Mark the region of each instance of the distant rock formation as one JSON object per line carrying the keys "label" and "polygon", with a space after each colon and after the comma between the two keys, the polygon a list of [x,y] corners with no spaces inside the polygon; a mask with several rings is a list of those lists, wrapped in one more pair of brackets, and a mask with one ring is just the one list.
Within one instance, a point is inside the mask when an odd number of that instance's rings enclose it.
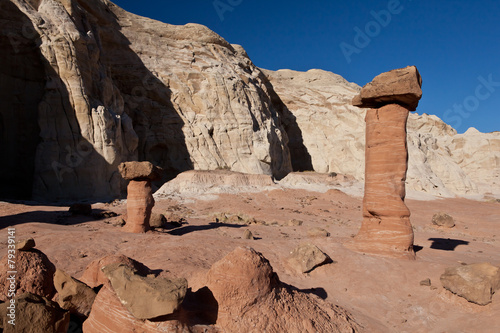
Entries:
{"label": "distant rock formation", "polygon": [[368,253],[414,258],[413,242],[414,238],[412,227],[410,221],[410,212],[404,201],[406,194],[405,184],[408,161],[407,136],[406,127],[410,109],[415,108],[422,95],[421,86],[422,80],[415,66],[393,70],[375,77],[373,81],[364,86],[359,94],[353,98],[353,104],[362,107],[374,107],[366,112],[365,185],[363,204],[363,220],[361,228],[355,238],[347,244],[349,248]]}
{"label": "distant rock formation", "polygon": [[3,68],[1,86],[0,129],[6,139],[0,142],[0,154],[8,159],[0,168],[1,182],[19,190],[16,196],[48,200],[94,198],[116,198],[125,187],[117,170],[118,163],[133,160],[146,160],[166,170],[166,180],[185,170],[226,168],[241,172],[267,174],[281,178],[291,170],[287,135],[282,126],[278,107],[273,104],[274,92],[269,90],[266,77],[254,66],[241,47],[233,46],[204,26],[193,24],[175,26],[130,14],[106,0],[35,1],[21,0],[1,1],[0,44],[3,48],[0,57]]}
{"label": "distant rock formation", "polygon": [[127,219],[126,224],[123,229],[128,232],[139,233],[150,230],[150,225],[149,223],[153,206],[155,202],[153,196],[152,186],[151,182],[159,178],[161,173],[159,169],[149,162],[127,162],[121,163],[118,167],[122,177],[130,181],[127,190]]}
{"label": "distant rock formation", "polygon": [[[123,161],[149,161],[165,170],[162,183],[187,170],[208,170],[225,169],[245,173],[270,175],[280,180],[291,171],[337,172],[363,180],[364,150],[364,117],[349,102],[361,89],[336,74],[318,70],[302,73],[285,70],[273,72],[256,68],[240,45],[232,45],[206,27],[195,24],[175,26],[130,14],[107,0],[8,0],[0,2],[0,61],[2,68],[0,88],[0,156],[4,157],[0,169],[0,197],[77,201],[81,199],[111,199],[123,194],[126,186],[116,167]],[[485,193],[498,186],[500,174],[500,133],[482,134],[473,130],[461,135],[433,115],[410,116],[408,138],[410,161],[407,181],[410,189],[445,196]]]}
{"label": "distant rock formation", "polygon": [[[290,121],[296,124],[296,131],[289,144],[294,171],[311,170],[323,173],[336,173],[353,176],[360,181],[364,181],[364,169],[365,129],[364,125],[365,111],[360,113],[358,108],[351,105],[351,100],[362,90],[359,86],[344,79],[336,74],[316,69],[305,72],[286,70],[271,71],[263,70],[288,111],[288,118],[284,119],[285,128]],[[472,195],[498,192],[500,181],[500,132],[482,133],[470,128],[465,134],[459,134],[451,127],[434,115],[410,113],[407,126],[408,131],[407,138],[409,158],[406,185],[406,189],[446,197],[458,195]]]}

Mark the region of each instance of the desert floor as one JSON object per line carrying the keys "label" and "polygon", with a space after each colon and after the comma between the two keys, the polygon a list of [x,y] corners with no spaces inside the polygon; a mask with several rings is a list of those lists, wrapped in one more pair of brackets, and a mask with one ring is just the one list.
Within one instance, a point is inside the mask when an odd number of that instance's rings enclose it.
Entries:
{"label": "desert floor", "polygon": [[[493,302],[486,306],[474,305],[442,288],[439,277],[447,267],[487,261],[500,267],[500,203],[462,199],[407,200],[415,233],[415,244],[418,251],[416,261],[379,257],[352,252],[341,245],[355,235],[361,223],[362,198],[350,196],[339,190],[330,190],[325,193],[294,189],[276,189],[262,192],[212,195],[208,199],[172,197],[157,200],[153,212],[164,214],[171,221],[183,218],[186,222],[180,227],[150,231],[144,234],[131,234],[122,232],[120,227],[112,224],[126,214],[126,201],[92,204],[93,212],[111,210],[123,216],[97,220],[90,217],[69,215],[67,206],[44,206],[33,203],[16,203],[0,202],[0,256],[6,254],[7,226],[15,226],[18,240],[33,237],[39,250],[43,251],[57,267],[78,278],[90,262],[109,254],[123,254],[141,262],[150,268],[187,278],[193,291],[201,287],[200,278],[214,263],[238,246],[249,246],[265,255],[282,281],[347,309],[368,332],[498,332],[500,327],[500,292],[493,296]],[[317,268],[307,274],[297,272],[287,265],[286,259],[292,249],[302,242],[312,242],[331,257],[334,262]],[[440,229],[431,225],[432,214],[440,211],[447,212],[455,218],[456,227],[450,229]],[[246,225],[239,221],[216,223],[213,215],[221,212],[254,218],[262,223]],[[330,237],[308,238],[307,231],[314,227],[322,227],[330,233]],[[302,226],[286,226],[291,218],[303,221]],[[245,229],[249,229],[256,239],[250,240],[243,237]],[[420,281],[429,278],[432,282],[431,286],[421,286]]]}

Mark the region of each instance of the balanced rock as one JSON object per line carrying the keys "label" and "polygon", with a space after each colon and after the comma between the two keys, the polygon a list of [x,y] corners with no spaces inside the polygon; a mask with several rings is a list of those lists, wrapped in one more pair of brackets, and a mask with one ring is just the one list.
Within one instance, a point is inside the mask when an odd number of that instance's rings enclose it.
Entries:
{"label": "balanced rock", "polygon": [[[55,272],[55,267],[45,254],[35,248],[28,251],[18,251],[16,255],[15,265],[16,289],[16,295],[20,295],[24,293],[31,293],[51,299],[55,292],[53,282],[53,276]],[[11,283],[8,272],[14,270],[9,267],[7,254],[0,262],[0,290],[8,290]],[[7,300],[7,292],[0,292],[0,300],[4,301]]]}
{"label": "balanced rock", "polygon": [[144,277],[139,275],[131,268],[122,264],[111,264],[103,268],[103,272],[108,278],[113,288],[121,302],[125,305],[132,315],[138,319],[150,319],[171,314],[178,309],[184,298],[187,290],[187,282],[184,278],[171,280],[158,277]]}
{"label": "balanced rock", "polygon": [[415,110],[422,95],[421,90],[422,81],[417,69],[413,66],[384,73],[378,76],[361,90],[360,95],[353,99],[353,105],[361,107],[375,107],[367,111],[365,118],[366,126],[365,161],[365,191],[363,201],[363,222],[360,230],[354,239],[345,245],[353,249],[362,252],[415,259],[415,254],[413,248],[414,235],[410,221],[410,212],[404,201],[406,194],[405,184],[408,167],[407,122],[410,110]]}
{"label": "balanced rock", "polygon": [[454,228],[455,224],[453,217],[445,213],[441,212],[434,214],[432,218],[432,224],[441,227],[450,228]]}
{"label": "balanced rock", "polygon": [[360,332],[360,327],[346,311],[337,306],[333,306],[314,295],[305,294],[280,282],[278,277],[274,272],[268,260],[261,254],[250,248],[239,247],[218,262],[213,265],[207,274],[207,287],[211,291],[219,306],[216,325],[226,332],[287,332],[291,333],[316,332]]}
{"label": "balanced rock", "polygon": [[422,89],[421,91],[422,80],[420,74],[415,66],[409,66],[405,68],[392,70],[381,74],[377,76],[369,83],[362,88],[360,94],[354,97],[352,103],[355,106],[366,108],[379,108],[388,104],[399,104],[410,111],[415,111],[422,96]]}
{"label": "balanced rock", "polygon": [[308,243],[306,244],[301,244],[293,250],[292,250],[288,259],[287,260],[290,266],[300,272],[305,273],[311,272],[313,269],[324,264],[332,261],[328,255],[327,255],[316,246],[312,244]]}
{"label": "balanced rock", "polygon": [[70,313],[60,308],[57,303],[53,302],[47,298],[30,293],[25,293],[15,297],[15,326],[8,323],[11,318],[8,315],[11,311],[7,308],[10,302],[5,303],[0,305],[0,328],[3,328],[3,333],[16,333],[20,332],[27,333],[52,332],[57,333],[64,333],[68,331],[70,319]]}
{"label": "balanced rock", "polygon": [[20,241],[16,243],[16,250],[21,251],[27,251],[35,247],[36,245],[36,244],[33,238],[29,238]]}
{"label": "balanced rock", "polygon": [[147,161],[142,162],[138,162],[132,161],[134,162],[126,162],[119,164],[118,169],[122,177],[127,180],[158,180],[161,176],[161,169],[155,166],[151,163]]}
{"label": "balanced rock", "polygon": [[443,287],[455,294],[462,297],[471,302],[481,305],[488,305],[492,300],[492,296],[500,287],[500,268],[487,263],[480,263],[476,264],[473,264],[447,268],[444,273],[440,278]]}
{"label": "balanced rock", "polygon": [[94,290],[82,282],[72,277],[61,270],[57,269],[54,275],[54,286],[57,291],[57,301],[60,307],[80,316],[81,317],[88,317],[93,303],[96,296]]}

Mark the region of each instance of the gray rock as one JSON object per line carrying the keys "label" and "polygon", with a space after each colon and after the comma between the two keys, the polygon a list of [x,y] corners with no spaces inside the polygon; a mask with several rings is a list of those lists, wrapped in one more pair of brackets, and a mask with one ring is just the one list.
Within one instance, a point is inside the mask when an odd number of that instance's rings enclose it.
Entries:
{"label": "gray rock", "polygon": [[493,295],[496,290],[500,289],[500,268],[487,263],[479,263],[477,264],[463,265],[455,267],[446,268],[445,273],[440,278],[443,287],[452,292],[466,299],[471,302],[481,305],[485,305],[490,303]]}
{"label": "gray rock", "polygon": [[162,214],[152,213],[149,221],[150,227],[155,228],[162,228],[166,226],[167,221],[166,217]]}
{"label": "gray rock", "polygon": [[328,255],[327,255],[316,246],[307,242],[306,244],[301,244],[292,251],[287,261],[293,268],[303,273],[307,273],[311,271],[315,268],[321,265],[328,263],[332,261]]}
{"label": "gray rock", "polygon": [[146,161],[140,162],[132,161],[134,162],[126,162],[119,164],[118,169],[121,175],[124,179],[131,180],[156,180],[161,178],[161,169],[155,166],[151,163]]}
{"label": "gray rock", "polygon": [[423,286],[431,286],[431,281],[428,277],[427,279],[425,279],[421,281],[420,280],[420,285]]}
{"label": "gray rock", "polygon": [[455,223],[453,217],[445,213],[441,212],[434,214],[432,218],[432,224],[438,226],[442,227],[451,228],[455,226]]}
{"label": "gray rock", "polygon": [[245,229],[244,233],[243,238],[246,239],[254,240],[254,237],[252,233],[249,229]]}

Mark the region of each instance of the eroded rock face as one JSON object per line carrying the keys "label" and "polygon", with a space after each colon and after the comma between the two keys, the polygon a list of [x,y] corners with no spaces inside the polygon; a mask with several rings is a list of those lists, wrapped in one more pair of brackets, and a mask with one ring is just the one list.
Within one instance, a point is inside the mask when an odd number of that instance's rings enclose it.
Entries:
{"label": "eroded rock face", "polygon": [[406,124],[409,112],[406,108],[396,104],[390,104],[377,109],[369,109],[366,115],[366,151],[365,174],[365,191],[363,201],[363,222],[360,230],[349,247],[364,252],[414,257],[413,246],[413,231],[409,218],[411,213],[404,202],[405,194],[405,184],[407,167]]}
{"label": "eroded rock face", "polygon": [[500,268],[499,268],[488,263],[479,263],[455,267],[451,267],[446,269],[444,274],[440,278],[443,287],[452,292],[466,299],[471,302],[481,305],[491,304],[492,296],[500,287]]}
{"label": "eroded rock face", "polygon": [[239,247],[218,262],[214,264],[207,274],[207,286],[213,294],[218,303],[217,326],[228,332],[242,332],[247,331],[264,332],[357,332],[360,328],[347,312],[338,307],[333,306],[314,296],[303,294],[295,290],[291,290],[282,285],[268,261],[259,253],[250,248]]}
{"label": "eroded rock face", "polygon": [[[348,82],[340,76],[333,73],[317,70],[302,72],[287,70],[271,71],[263,70],[288,111],[285,123],[290,139],[290,148],[294,170],[312,170],[322,173],[335,173],[352,176],[359,181],[364,181],[365,149],[365,115],[367,110],[351,106],[351,100],[362,90],[358,85]],[[450,126],[434,115],[410,113],[407,125],[407,140],[409,157],[406,189],[446,197],[492,192],[497,193],[500,174],[500,132],[484,134],[472,129],[463,134],[459,134]]]}
{"label": "eroded rock face", "polygon": [[[16,295],[20,295],[24,293],[31,293],[37,295],[46,297],[50,299],[54,296],[55,291],[53,283],[53,276],[55,272],[55,267],[45,254],[35,248],[28,251],[17,251],[16,258]],[[0,262],[0,290],[9,290],[10,281],[6,279],[9,277],[8,258],[6,254]],[[4,301],[7,300],[7,293],[0,293],[0,300]]]}
{"label": "eroded rock face", "polygon": [[0,112],[0,128],[6,131],[7,142],[0,144],[1,156],[9,156],[4,172],[6,184],[12,179],[26,179],[21,192],[43,200],[97,198],[114,198],[125,188],[116,168],[120,162],[132,160],[145,160],[166,169],[166,180],[188,169],[213,169],[227,167],[234,171],[269,174],[281,178],[291,170],[287,136],[281,123],[280,109],[275,106],[265,77],[241,48],[235,48],[208,28],[195,24],[175,26],[133,15],[105,0],[35,1],[10,0],[2,2],[1,46],[3,51],[0,59],[4,67],[1,90],[4,97]]}

